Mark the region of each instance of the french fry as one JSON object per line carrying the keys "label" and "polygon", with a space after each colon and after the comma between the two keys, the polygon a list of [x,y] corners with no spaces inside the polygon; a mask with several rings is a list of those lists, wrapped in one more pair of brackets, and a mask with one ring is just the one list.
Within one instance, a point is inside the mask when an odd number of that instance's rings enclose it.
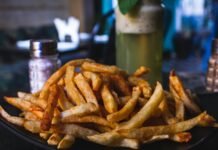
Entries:
{"label": "french fry", "polygon": [[137,103],[137,101],[141,93],[141,91],[139,87],[134,87],[133,90],[132,97],[125,105],[122,109],[114,113],[110,114],[107,116],[107,120],[111,121],[112,122],[118,122],[127,118],[133,111]]}
{"label": "french fry", "polygon": [[22,99],[23,100],[29,101],[35,105],[41,107],[43,109],[45,109],[47,105],[47,102],[43,99],[38,98],[34,96],[31,94],[23,92],[18,92],[18,97]]}
{"label": "french fry", "polygon": [[19,98],[11,97],[4,97],[5,100],[10,104],[23,111],[43,111],[43,109],[35,105],[28,101],[25,101]]}
{"label": "french fry", "polygon": [[84,103],[86,104],[82,104],[78,106],[75,106],[67,110],[61,112],[60,115],[60,116],[62,119],[73,116],[78,116],[82,117],[80,116],[90,115],[95,113],[99,110],[98,109],[95,104],[91,103]]}
{"label": "french fry", "polygon": [[40,123],[42,122],[38,121],[25,121],[24,124],[24,128],[29,131],[33,133],[40,133],[41,132]]}
{"label": "french fry", "polygon": [[144,127],[140,128],[130,129],[122,129],[117,131],[124,136],[129,138],[133,138],[138,139],[142,141],[146,140],[156,135],[171,134],[171,135],[174,134],[186,131],[192,129],[194,126],[199,125],[208,125],[213,123],[215,121],[207,117],[208,116],[206,112],[205,112],[191,119],[174,124],[169,125],[157,126]]}
{"label": "french fry", "polygon": [[144,66],[140,66],[133,74],[133,76],[139,77],[150,72],[150,68],[148,68]]}
{"label": "french fry", "polygon": [[42,139],[47,140],[48,140],[48,138],[52,135],[50,133],[42,132],[43,133],[39,133],[39,135]]}
{"label": "french fry", "polygon": [[190,112],[198,114],[202,111],[200,109],[195,103],[189,96],[186,92],[183,86],[181,81],[178,76],[177,77],[174,71],[171,71],[169,79],[170,83],[170,87],[171,85],[173,89],[174,88],[175,91],[183,102],[184,102],[185,106]]}
{"label": "french fry", "polygon": [[83,74],[86,78],[91,80],[92,85],[92,89],[95,91],[98,91],[99,90],[102,83],[102,81],[99,75],[96,73],[88,71],[84,71]]}
{"label": "french fry", "polygon": [[108,86],[109,85],[104,84],[101,90],[101,94],[105,109],[108,111],[106,112],[112,113],[116,112],[118,109],[118,105],[111,92]]}
{"label": "french fry", "polygon": [[85,102],[84,98],[83,97],[78,90],[74,83],[73,79],[74,75],[74,71],[75,67],[73,66],[68,66],[66,71],[65,80],[66,87],[66,91],[71,101],[77,105],[84,104]]}
{"label": "french fry", "polygon": [[58,145],[58,143],[62,140],[63,136],[63,135],[57,133],[53,133],[49,138],[47,141],[48,144],[51,145]]}
{"label": "french fry", "polygon": [[87,140],[87,136],[89,136],[93,135],[98,134],[98,132],[94,130],[90,129],[74,124],[59,124],[61,125],[57,125],[53,127],[53,132],[55,132],[63,134],[67,134],[74,135],[75,137]]}
{"label": "french fry", "polygon": [[105,73],[115,74],[120,72],[120,69],[115,66],[110,66],[97,63],[91,62],[84,62],[81,67],[85,70],[88,71],[96,72]]}
{"label": "french fry", "polygon": [[94,104],[98,107],[99,106],[97,100],[97,99],[92,90],[89,84],[81,73],[79,73],[79,74],[75,76],[74,81],[79,89],[81,93],[82,93],[86,100],[86,101]]}
{"label": "french fry", "polygon": [[127,95],[131,95],[131,91],[129,85],[125,79],[124,78],[124,77],[119,74],[114,74],[116,75],[110,75],[110,78],[112,83],[115,87],[116,90],[121,94],[126,96]]}
{"label": "french fry", "polygon": [[60,78],[57,84],[60,86],[65,86],[65,82],[63,77],[61,78]]}
{"label": "french fry", "polygon": [[64,65],[53,74],[47,81],[44,85],[40,93],[40,98],[43,99],[47,99],[48,95],[49,87],[53,84],[57,83],[60,79],[65,74],[66,70],[67,67],[71,65],[78,66],[82,64],[84,62],[93,62],[93,60],[89,59],[77,59],[79,60],[74,60],[70,61]]}
{"label": "french fry", "polygon": [[39,119],[34,113],[30,112],[24,112],[24,118],[25,120],[29,120],[34,121],[35,120],[39,120]]}
{"label": "french fry", "polygon": [[41,121],[41,125],[40,125],[42,130],[47,131],[50,129],[53,116],[54,116],[54,111],[57,104],[58,99],[59,95],[59,93],[57,85],[54,85],[50,87],[50,94],[48,99],[48,103],[43,115],[43,117]]}
{"label": "french fry", "polygon": [[20,117],[12,116],[5,111],[0,104],[0,114],[3,118],[9,122],[18,126],[23,126],[24,122],[24,119]]}
{"label": "french fry", "polygon": [[119,125],[118,129],[131,129],[141,127],[144,122],[150,118],[150,117],[155,111],[158,107],[158,106],[161,102],[163,100],[164,94],[162,87],[162,86],[158,81],[154,92],[149,100],[131,119]]}
{"label": "french fry", "polygon": [[93,142],[96,143],[107,146],[112,147],[125,147],[135,149],[139,149],[139,143],[138,141],[134,139],[130,139],[122,137],[121,135],[113,131],[114,132],[108,132],[100,134],[92,135],[93,136],[88,136],[88,139]]}
{"label": "french fry", "polygon": [[82,116],[84,117],[73,116],[65,118],[64,117],[61,121],[64,123],[92,123],[108,127],[112,128],[112,129],[116,127],[116,124],[114,123],[112,123],[108,121],[104,118],[97,116],[91,115],[93,116],[89,115],[91,116]]}
{"label": "french fry", "polygon": [[58,106],[60,106],[60,107],[63,111],[69,109],[74,106],[67,98],[64,91],[64,87],[60,86],[59,85],[59,89],[60,95],[58,101]]}
{"label": "french fry", "polygon": [[67,133],[59,143],[57,148],[60,149],[68,149],[69,148],[74,144],[75,140],[75,136],[68,134]]}

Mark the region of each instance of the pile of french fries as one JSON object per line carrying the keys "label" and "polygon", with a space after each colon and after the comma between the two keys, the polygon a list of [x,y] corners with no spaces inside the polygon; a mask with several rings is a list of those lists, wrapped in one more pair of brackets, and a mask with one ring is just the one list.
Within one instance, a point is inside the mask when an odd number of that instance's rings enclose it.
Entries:
{"label": "pile of french fries", "polygon": [[103,145],[113,147],[126,147],[134,149],[139,149],[142,144],[166,139],[181,143],[190,141],[192,136],[189,130],[196,126],[205,126],[217,127],[215,119],[206,113],[201,111],[200,109],[192,99],[190,93],[186,91],[177,75],[172,71],[169,77],[169,82],[170,92],[164,91],[161,84],[157,82],[154,88],[143,78],[151,70],[142,66],[131,75],[115,66],[109,66],[97,63],[89,59],[72,60],[66,64],[54,73],[47,81],[39,92],[33,94],[22,92],[18,92],[18,97],[3,97],[8,103],[16,107],[22,111],[19,116],[13,116],[9,114],[0,105],[0,116],[13,124],[23,127],[27,130],[38,135],[42,138],[46,140],[49,145],[57,146],[58,149],[66,149],[72,146],[76,138],[82,139]]}

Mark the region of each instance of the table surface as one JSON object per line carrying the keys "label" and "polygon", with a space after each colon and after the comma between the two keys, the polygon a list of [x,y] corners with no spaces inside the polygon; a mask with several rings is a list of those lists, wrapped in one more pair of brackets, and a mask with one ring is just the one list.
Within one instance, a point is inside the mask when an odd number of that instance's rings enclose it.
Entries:
{"label": "table surface", "polygon": [[[22,91],[28,91],[29,87],[28,74],[28,61],[27,60],[23,61],[17,62],[13,64],[4,65],[0,65],[0,96],[1,98],[6,95],[10,96],[14,96],[10,94],[15,93],[18,89]],[[34,150],[38,150],[39,148],[29,143],[7,131],[4,128],[0,127],[0,150],[27,150],[31,149]],[[218,149],[218,132],[215,132],[208,140],[195,148],[196,150],[201,149]],[[187,81],[186,80],[186,84],[191,82]],[[218,105],[218,100],[217,102],[217,107]]]}

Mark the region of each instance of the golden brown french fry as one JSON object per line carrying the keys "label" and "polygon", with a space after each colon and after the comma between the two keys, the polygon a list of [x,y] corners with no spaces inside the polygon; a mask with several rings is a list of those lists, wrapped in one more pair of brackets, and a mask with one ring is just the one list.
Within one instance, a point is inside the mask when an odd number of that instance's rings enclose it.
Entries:
{"label": "golden brown french fry", "polygon": [[108,132],[100,134],[92,135],[93,136],[88,136],[88,139],[93,142],[96,143],[107,146],[112,147],[125,147],[135,149],[139,149],[139,143],[138,141],[134,139],[130,139],[122,137],[121,135],[113,131],[112,132]]}
{"label": "golden brown french fry", "polygon": [[54,116],[54,111],[57,104],[58,99],[59,95],[59,91],[57,85],[52,85],[50,88],[50,94],[48,100],[47,106],[43,114],[43,117],[41,121],[41,125],[40,125],[42,130],[47,131],[50,129],[53,116]]}
{"label": "golden brown french fry", "polygon": [[92,115],[88,116],[82,116],[84,117],[73,116],[61,119],[62,122],[65,123],[92,123],[108,127],[112,128],[112,129],[116,127],[116,124],[114,123],[112,123],[108,121],[104,118],[97,116]]}
{"label": "golden brown french fry", "polygon": [[76,104],[77,105],[79,105],[85,103],[85,101],[83,97],[75,85],[73,80],[75,67],[73,66],[68,66],[66,72],[65,78],[66,90],[67,94],[72,102]]}
{"label": "golden brown french fry", "polygon": [[72,124],[60,124],[53,127],[53,132],[55,132],[63,134],[68,134],[73,135],[78,138],[81,138],[87,140],[87,136],[89,136],[93,135],[98,134],[98,132],[94,130],[79,126],[80,125]]}
{"label": "golden brown french fry", "polygon": [[74,79],[74,81],[79,89],[81,93],[82,93],[86,100],[86,101],[94,104],[98,107],[99,106],[97,100],[97,99],[91,88],[89,84],[81,73],[80,73],[76,75]]}
{"label": "golden brown french fry", "polygon": [[64,89],[64,87],[60,86],[59,85],[59,89],[60,95],[58,101],[58,106],[60,106],[60,107],[63,111],[69,109],[74,106],[68,99],[65,94]]}
{"label": "golden brown french fry", "polygon": [[110,75],[110,77],[111,81],[115,88],[120,94],[124,96],[131,95],[131,92],[129,84],[127,82],[122,75],[118,74],[114,74],[116,75]]}
{"label": "golden brown french fry", "polygon": [[32,96],[39,97],[41,90],[39,91],[31,94],[34,95]]}
{"label": "golden brown french fry", "polygon": [[57,148],[60,149],[67,149],[71,147],[75,141],[75,136],[74,135],[66,134],[63,138],[59,143]]}
{"label": "golden brown french fry", "polygon": [[140,66],[133,74],[133,76],[139,77],[150,72],[150,68],[148,68],[144,66]]}
{"label": "golden brown french fry", "polygon": [[74,60],[70,61],[60,68],[53,74],[52,75],[47,81],[44,85],[40,93],[40,98],[43,99],[47,99],[48,95],[49,87],[53,84],[57,83],[60,79],[65,74],[66,70],[67,67],[71,65],[74,66],[79,66],[84,62],[93,62],[93,60],[89,59],[76,59],[78,60]]}
{"label": "golden brown french fry", "polygon": [[180,121],[184,121],[185,117],[185,110],[184,103],[181,101],[177,101],[176,99],[175,105],[176,103],[175,107],[176,113],[176,118]]}
{"label": "golden brown french fry", "polygon": [[120,69],[118,67],[114,66],[110,66],[97,63],[91,62],[84,62],[81,67],[85,70],[88,71],[96,72],[105,73],[115,74],[120,72]]}
{"label": "golden brown french fry", "polygon": [[161,84],[158,81],[155,89],[154,92],[149,100],[131,119],[119,125],[118,129],[129,129],[141,127],[145,121],[149,119],[156,110],[163,99],[164,95],[163,89]]}
{"label": "golden brown french fry", "polygon": [[29,131],[33,133],[40,133],[41,131],[40,125],[40,121],[25,121],[24,124],[24,128]]}
{"label": "golden brown french fry", "polygon": [[106,112],[112,113],[117,111],[118,109],[118,105],[111,92],[108,86],[109,85],[104,84],[101,90],[101,94],[105,109],[108,111]]}
{"label": "golden brown french fry", "polygon": [[92,85],[92,89],[95,91],[98,91],[99,90],[102,83],[102,81],[99,75],[96,73],[88,71],[84,71],[83,74],[87,79],[91,80]]}
{"label": "golden brown french fry", "polygon": [[43,133],[39,133],[39,135],[42,139],[46,140],[52,135],[50,133],[42,132]]}
{"label": "golden brown french fry", "polygon": [[0,106],[0,115],[6,120],[11,123],[19,126],[23,126],[24,122],[24,119],[20,117],[12,116],[9,114],[3,109],[1,105]]}
{"label": "golden brown french fry", "polygon": [[58,145],[58,143],[62,140],[63,136],[62,134],[57,133],[53,133],[49,138],[47,141],[48,144],[51,145]]}
{"label": "golden brown french fry", "polygon": [[23,92],[18,92],[18,97],[22,99],[22,100],[26,100],[29,101],[35,105],[41,107],[43,109],[45,109],[47,105],[47,102],[43,99],[38,98],[34,96],[31,94]]}
{"label": "golden brown french fry", "polygon": [[65,86],[65,82],[63,77],[61,78],[60,78],[57,84],[60,86]]}
{"label": "golden brown french fry", "polygon": [[27,120],[33,120],[31,121],[35,120],[39,120],[39,119],[34,113],[30,112],[24,112],[24,119]]}
{"label": "golden brown french fry", "polygon": [[121,134],[126,137],[130,138],[134,138],[138,139],[142,141],[146,140],[152,137],[153,136],[157,135],[170,134],[170,135],[186,131],[192,129],[194,126],[199,125],[208,125],[213,124],[214,120],[213,120],[210,118],[208,116],[206,112],[205,112],[191,119],[174,124],[169,125],[157,126],[144,127],[140,128],[132,129],[122,129],[118,131]]}
{"label": "golden brown french fry", "polygon": [[128,117],[133,111],[137,103],[137,101],[141,93],[141,91],[139,87],[135,87],[133,88],[132,97],[123,108],[118,111],[108,115],[107,117],[107,121],[108,120],[112,122],[118,122],[127,118],[128,118]]}
{"label": "golden brown french fry", "polygon": [[95,113],[99,110],[98,109],[95,104],[91,103],[84,103],[86,104],[82,104],[78,106],[75,106],[67,110],[61,112],[60,115],[60,116],[62,119],[73,116],[81,116],[90,115]]}
{"label": "golden brown french fry", "polygon": [[10,104],[23,111],[43,111],[43,109],[39,107],[28,101],[25,101],[19,98],[9,97],[4,97],[5,100]]}
{"label": "golden brown french fry", "polygon": [[198,114],[202,111],[200,109],[196,104],[189,96],[186,92],[182,83],[178,76],[177,77],[175,71],[171,71],[169,78],[169,83],[170,81],[169,85],[172,86],[171,91],[172,89],[173,88],[179,97],[181,101],[182,100],[184,102],[185,106],[190,112]]}

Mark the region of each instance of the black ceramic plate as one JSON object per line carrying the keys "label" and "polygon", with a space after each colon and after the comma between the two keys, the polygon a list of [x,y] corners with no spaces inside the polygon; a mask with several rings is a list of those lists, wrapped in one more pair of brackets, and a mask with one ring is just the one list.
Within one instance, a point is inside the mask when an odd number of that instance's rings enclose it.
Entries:
{"label": "black ceramic plate", "polygon": [[[165,140],[166,141],[162,141],[149,144],[145,144],[140,148],[143,149],[152,149],[167,150],[171,149],[178,150],[184,150],[191,149],[204,142],[211,136],[216,132],[213,132],[217,129],[211,128],[205,128],[197,127],[191,130],[192,136],[192,140],[188,143],[177,143]],[[0,118],[0,125],[18,137],[23,139],[30,143],[35,145],[37,147],[49,150],[55,149],[55,147],[50,146],[43,140],[38,136],[29,132],[24,130],[24,129],[11,124],[4,120],[4,119]],[[218,118],[218,112],[216,106],[218,106],[218,94],[210,95],[206,94],[204,95],[199,95],[198,98],[199,96],[198,102],[202,109],[207,110],[209,114],[213,115],[217,120]],[[76,150],[83,149],[113,149],[108,147],[100,146],[100,145],[81,140],[77,140],[72,149]],[[19,111],[13,107],[1,101],[0,104],[10,113],[16,115],[20,112]]]}

